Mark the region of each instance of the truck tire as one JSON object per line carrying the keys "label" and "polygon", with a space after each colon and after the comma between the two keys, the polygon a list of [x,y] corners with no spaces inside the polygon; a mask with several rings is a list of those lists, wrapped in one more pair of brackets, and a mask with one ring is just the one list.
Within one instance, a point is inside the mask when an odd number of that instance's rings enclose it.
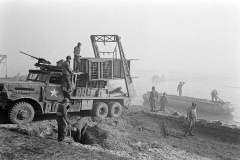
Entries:
{"label": "truck tire", "polygon": [[97,117],[106,118],[108,114],[108,106],[103,102],[98,102],[94,104],[93,112],[93,116]]}
{"label": "truck tire", "polygon": [[15,104],[14,104],[10,109],[8,113],[9,119],[12,122],[10,123],[19,124],[23,124],[31,122],[33,120],[34,116],[35,113],[33,108],[29,103],[25,102],[19,102]]}
{"label": "truck tire", "polygon": [[116,117],[116,118],[120,116],[122,111],[122,107],[120,103],[116,102],[109,102],[108,105],[108,116],[111,117]]}

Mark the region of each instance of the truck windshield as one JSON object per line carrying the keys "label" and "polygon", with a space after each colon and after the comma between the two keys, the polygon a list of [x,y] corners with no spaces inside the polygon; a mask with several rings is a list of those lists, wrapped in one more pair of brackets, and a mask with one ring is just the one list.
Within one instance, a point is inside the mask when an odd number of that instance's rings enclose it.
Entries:
{"label": "truck windshield", "polygon": [[37,73],[29,73],[27,80],[34,81],[36,81],[45,82],[48,76],[47,74]]}

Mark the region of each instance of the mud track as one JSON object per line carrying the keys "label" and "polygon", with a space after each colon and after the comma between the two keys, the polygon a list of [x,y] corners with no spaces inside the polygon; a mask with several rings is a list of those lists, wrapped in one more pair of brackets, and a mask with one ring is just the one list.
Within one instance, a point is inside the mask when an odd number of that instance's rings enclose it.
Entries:
{"label": "mud track", "polygon": [[[125,110],[120,118],[109,118],[103,119],[93,118],[92,126],[88,131],[88,135],[91,136],[92,144],[84,145],[77,143],[57,143],[56,138],[57,131],[56,122],[49,117],[42,121],[38,119],[33,123],[25,125],[18,125],[0,124],[0,159],[88,159],[193,159],[240,159],[240,129],[233,126],[227,126],[218,121],[214,122],[210,122],[202,119],[198,122],[194,132],[195,136],[184,137],[183,135],[186,128],[184,121],[184,116],[178,115],[175,111],[170,111],[165,114],[159,112],[157,113],[150,112],[140,106],[133,106],[131,110]],[[168,126],[171,133],[182,138],[171,137],[165,138],[163,131],[163,119]],[[74,116],[70,120],[75,121]]]}

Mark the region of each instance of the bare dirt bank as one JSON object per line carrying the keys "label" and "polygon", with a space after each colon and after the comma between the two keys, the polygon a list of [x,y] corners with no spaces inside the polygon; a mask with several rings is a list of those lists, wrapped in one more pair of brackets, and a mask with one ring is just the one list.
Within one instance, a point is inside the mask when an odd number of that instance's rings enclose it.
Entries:
{"label": "bare dirt bank", "polygon": [[[86,143],[89,145],[84,145],[76,143],[58,143],[56,140],[57,130],[55,120],[36,121],[30,124],[20,125],[0,124],[0,159],[81,159],[79,158],[88,159],[194,159],[240,159],[240,129],[234,126],[227,126],[218,121],[214,122],[203,120],[198,121],[195,131],[195,136],[184,137],[183,135],[186,128],[184,121],[184,116],[178,115],[175,111],[170,111],[166,114],[149,112],[139,106],[133,106],[131,110],[126,110],[120,118],[105,118],[107,119],[92,118],[91,126],[87,132]],[[167,138],[164,137],[162,120],[168,125],[170,132],[181,137],[181,139],[170,136]],[[73,116],[72,122],[76,121]]]}

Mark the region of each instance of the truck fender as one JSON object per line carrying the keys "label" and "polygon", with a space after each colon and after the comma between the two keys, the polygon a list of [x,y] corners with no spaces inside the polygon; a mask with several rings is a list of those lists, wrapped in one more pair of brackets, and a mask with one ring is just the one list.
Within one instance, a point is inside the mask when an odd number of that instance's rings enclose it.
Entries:
{"label": "truck fender", "polygon": [[34,98],[30,97],[22,97],[20,98],[10,99],[14,102],[17,102],[22,101],[27,102],[32,105],[32,106],[34,109],[35,110],[40,110],[42,114],[43,112],[42,104],[44,104],[40,102],[39,104],[39,101]]}

